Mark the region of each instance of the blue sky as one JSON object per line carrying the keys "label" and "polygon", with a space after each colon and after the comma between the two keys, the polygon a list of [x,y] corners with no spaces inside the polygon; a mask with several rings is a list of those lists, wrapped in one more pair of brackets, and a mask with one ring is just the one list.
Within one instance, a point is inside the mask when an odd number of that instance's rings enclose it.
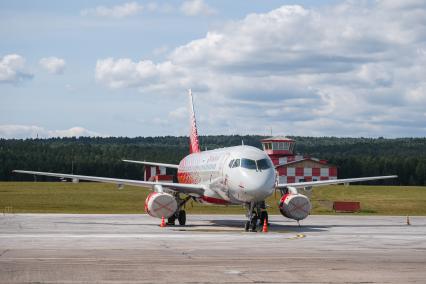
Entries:
{"label": "blue sky", "polygon": [[72,135],[137,136],[188,135],[187,88],[193,88],[200,134],[269,134],[272,128],[274,134],[313,136],[426,137],[426,4],[422,1],[237,1],[178,0],[164,1],[0,1],[0,137],[13,138],[68,136]]}

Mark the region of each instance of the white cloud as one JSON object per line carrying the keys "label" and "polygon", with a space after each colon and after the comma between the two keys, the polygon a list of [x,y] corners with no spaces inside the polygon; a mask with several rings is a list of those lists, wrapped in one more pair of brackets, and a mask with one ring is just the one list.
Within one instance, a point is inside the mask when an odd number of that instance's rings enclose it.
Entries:
{"label": "white cloud", "polygon": [[0,125],[0,137],[8,139],[17,138],[15,139],[36,138],[67,137],[94,136],[98,137],[103,135],[93,131],[91,131],[82,127],[73,127],[69,129],[63,130],[48,130],[42,127],[33,125]]}
{"label": "white cloud", "polygon": [[188,0],[184,2],[183,2],[181,6],[181,10],[185,15],[192,16],[207,15],[211,15],[216,13],[217,12],[202,0]]}
{"label": "white cloud", "polygon": [[155,64],[149,60],[134,62],[130,59],[126,58],[120,59],[109,58],[97,61],[95,72],[96,80],[112,88],[133,87],[140,87],[148,85],[146,84],[153,85],[160,83],[160,79],[170,78],[178,76],[178,70],[171,62],[167,61],[160,64]]}
{"label": "white cloud", "polygon": [[53,57],[46,57],[48,58],[44,58],[40,59],[39,63],[41,67],[45,69],[48,72],[52,74],[61,74],[64,72],[66,64],[65,60],[61,58]]}
{"label": "white cloud", "polygon": [[149,12],[172,13],[175,9],[176,8],[172,5],[168,3],[161,3],[153,2],[149,2],[146,6],[146,7]]}
{"label": "white cloud", "polygon": [[82,127],[73,127],[69,129],[63,130],[49,130],[48,133],[49,137],[71,137],[76,136],[74,137],[89,136],[98,136],[96,137],[103,136],[103,135],[93,131],[91,131]]}
{"label": "white cloud", "polygon": [[129,59],[110,59],[97,60],[96,77],[99,82],[113,88],[136,87],[142,92],[160,91],[166,94],[184,93],[185,88],[192,87],[196,93],[203,93],[202,99],[209,102],[209,107],[203,110],[208,133],[219,133],[232,122],[234,129],[262,134],[266,124],[282,130],[285,134],[316,135],[375,136],[424,135],[426,122],[424,114],[426,59],[426,34],[423,28],[426,24],[426,5],[419,5],[419,1],[412,1],[401,7],[385,1],[348,2],[317,9],[307,9],[301,6],[283,6],[264,14],[249,14],[242,20],[229,23],[220,29],[209,31],[206,36],[178,47],[170,53],[166,61],[157,63],[147,60],[136,62]]}
{"label": "white cloud", "polygon": [[17,54],[9,54],[0,58],[0,83],[17,83],[29,79],[30,79],[34,76],[26,70],[25,62],[25,58]]}
{"label": "white cloud", "polygon": [[185,107],[179,107],[181,108],[177,108],[169,112],[169,117],[172,119],[183,119],[188,118],[188,114],[189,112],[187,108]]}
{"label": "white cloud", "polygon": [[82,10],[80,14],[83,16],[93,16],[113,18],[119,19],[135,15],[141,13],[143,9],[143,6],[136,2],[128,2],[123,4],[110,7],[102,6],[97,6],[96,8],[86,9]]}
{"label": "white cloud", "polygon": [[410,102],[414,103],[415,104],[421,104],[426,107],[426,83],[422,83],[422,84],[408,91],[406,95],[406,99]]}

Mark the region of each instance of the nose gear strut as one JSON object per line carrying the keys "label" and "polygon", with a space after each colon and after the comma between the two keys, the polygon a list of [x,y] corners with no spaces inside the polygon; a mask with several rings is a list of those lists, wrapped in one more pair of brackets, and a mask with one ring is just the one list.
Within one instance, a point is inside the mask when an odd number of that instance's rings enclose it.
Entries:
{"label": "nose gear strut", "polygon": [[265,201],[260,201],[262,202],[251,202],[246,204],[247,213],[246,215],[248,220],[246,221],[245,226],[245,231],[257,232],[258,228],[261,228],[265,221],[265,219],[268,226],[269,226],[268,218],[268,214],[266,210],[266,205]]}

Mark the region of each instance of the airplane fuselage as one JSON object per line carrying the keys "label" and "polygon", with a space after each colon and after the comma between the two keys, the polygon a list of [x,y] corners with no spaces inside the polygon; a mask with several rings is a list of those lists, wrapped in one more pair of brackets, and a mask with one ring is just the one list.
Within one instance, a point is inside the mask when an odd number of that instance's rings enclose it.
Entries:
{"label": "airplane fuselage", "polygon": [[254,147],[242,145],[195,153],[188,155],[179,163],[178,172],[178,179],[179,183],[192,184],[201,184],[206,185],[207,189],[204,195],[198,199],[200,202],[218,204],[240,204],[252,202],[262,201],[273,193],[275,185],[275,171],[272,162],[266,153]]}

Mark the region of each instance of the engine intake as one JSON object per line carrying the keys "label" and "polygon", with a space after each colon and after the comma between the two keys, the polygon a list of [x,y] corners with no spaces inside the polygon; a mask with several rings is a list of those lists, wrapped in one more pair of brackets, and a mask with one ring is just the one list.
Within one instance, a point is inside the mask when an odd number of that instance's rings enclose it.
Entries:
{"label": "engine intake", "polygon": [[173,215],[176,211],[178,206],[175,197],[167,193],[161,192],[151,192],[147,197],[145,203],[145,210],[150,216],[158,218],[168,218]]}
{"label": "engine intake", "polygon": [[300,194],[293,194],[289,193],[282,196],[279,203],[279,208],[282,215],[288,218],[293,219],[298,221],[306,218],[310,214],[311,208],[311,203],[308,197],[304,195]]}

